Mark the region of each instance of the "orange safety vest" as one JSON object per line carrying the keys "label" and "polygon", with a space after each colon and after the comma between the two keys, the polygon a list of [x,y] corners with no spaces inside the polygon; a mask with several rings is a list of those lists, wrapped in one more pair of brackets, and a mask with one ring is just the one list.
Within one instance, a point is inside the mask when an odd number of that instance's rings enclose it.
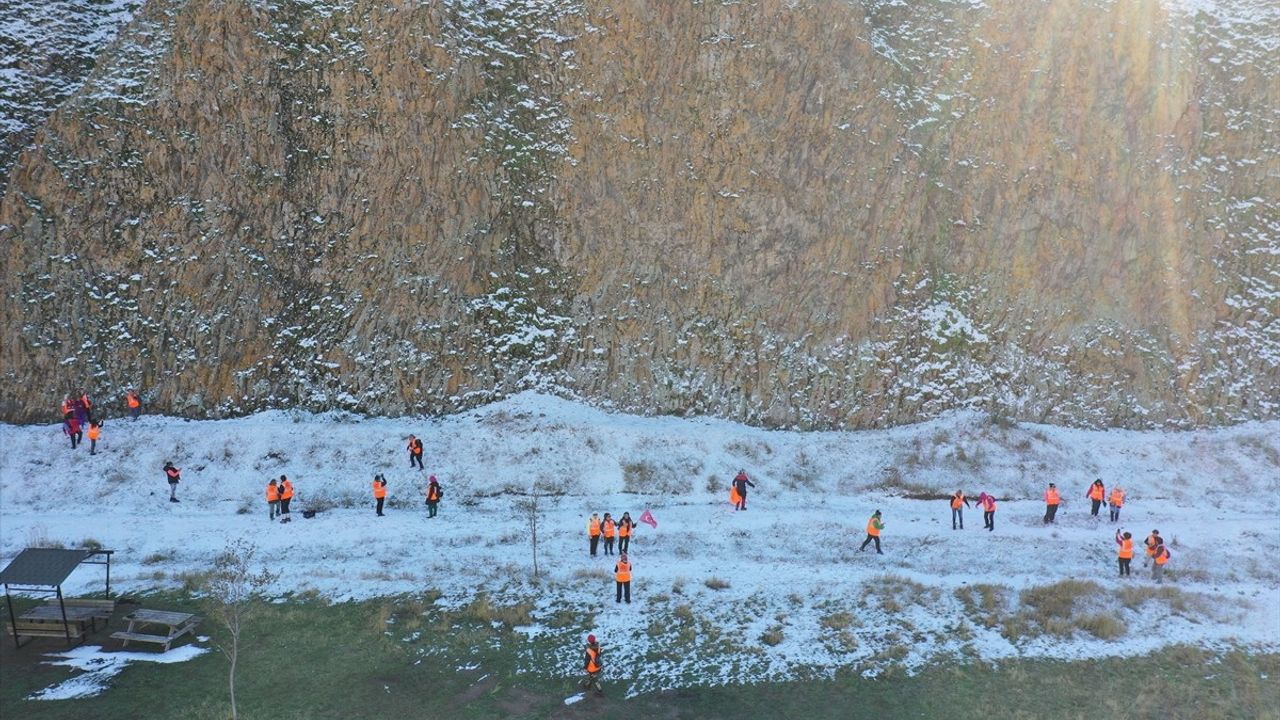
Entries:
{"label": "orange safety vest", "polygon": [[180,471],[177,467],[166,468],[165,471],[167,476],[170,482],[176,482],[179,477]]}
{"label": "orange safety vest", "polygon": [[1155,548],[1162,542],[1158,535],[1152,534],[1145,540],[1146,550],[1146,554],[1153,557],[1155,554]]}
{"label": "orange safety vest", "polygon": [[1088,498],[1101,502],[1105,495],[1105,490],[1103,486],[1095,484],[1090,486],[1090,489],[1088,493]]}
{"label": "orange safety vest", "polygon": [[962,494],[958,495],[954,495],[951,500],[951,507],[954,511],[954,509],[959,509],[963,504],[966,497]]}
{"label": "orange safety vest", "polygon": [[64,417],[67,413],[71,412],[70,403],[68,399],[64,399],[61,404],[61,411]]}
{"label": "orange safety vest", "polygon": [[996,508],[996,502],[993,497],[988,496],[984,502],[984,511],[989,512],[994,512]]}
{"label": "orange safety vest", "polygon": [[615,535],[615,522],[610,518],[603,521],[603,534],[605,538],[613,538]]}
{"label": "orange safety vest", "polygon": [[618,532],[619,536],[624,538],[629,536],[632,524],[629,520],[620,523],[618,527]]}
{"label": "orange safety vest", "polygon": [[586,669],[588,673],[595,673],[600,672],[600,666],[598,662],[599,649],[588,646],[586,650],[587,657],[588,659]]}
{"label": "orange safety vest", "polygon": [[140,401],[137,395],[133,393],[129,393],[127,396],[127,404],[129,408],[135,408],[140,407]]}
{"label": "orange safety vest", "polygon": [[100,426],[91,426],[87,432],[87,437],[91,440],[97,440],[100,436],[101,431]]}
{"label": "orange safety vest", "polygon": [[880,534],[880,530],[883,525],[877,517],[872,516],[867,523],[867,534],[874,537],[878,537]]}
{"label": "orange safety vest", "polygon": [[87,394],[82,394],[80,399],[83,406],[88,411],[92,406],[91,402],[87,396]]}
{"label": "orange safety vest", "polygon": [[269,502],[275,502],[279,500],[279,490],[277,485],[273,483],[269,483],[266,488],[266,500]]}
{"label": "orange safety vest", "polygon": [[588,529],[590,537],[598,537],[600,534],[600,522],[598,518],[592,517],[589,521]]}
{"label": "orange safety vest", "polygon": [[1122,559],[1131,559],[1133,556],[1133,543],[1132,539],[1123,539],[1118,552],[1118,557]]}
{"label": "orange safety vest", "polygon": [[1060,495],[1056,487],[1051,489],[1046,490],[1045,497],[1046,504],[1051,505],[1058,505],[1060,502]]}
{"label": "orange safety vest", "polygon": [[436,484],[429,485],[426,498],[430,502],[436,502],[439,498],[439,486]]}
{"label": "orange safety vest", "polygon": [[418,439],[409,442],[407,447],[411,453],[416,455],[422,453],[422,442]]}
{"label": "orange safety vest", "polygon": [[1125,496],[1123,491],[1117,488],[1111,492],[1109,501],[1111,505],[1122,508]]}
{"label": "orange safety vest", "polygon": [[372,483],[373,495],[375,499],[384,498],[386,495],[386,486],[379,481],[374,480]]}
{"label": "orange safety vest", "polygon": [[631,566],[630,562],[620,561],[615,566],[615,578],[617,582],[629,582],[631,579]]}
{"label": "orange safety vest", "polygon": [[1155,564],[1163,566],[1168,562],[1170,555],[1167,549],[1162,546],[1160,548],[1159,553],[1155,555]]}
{"label": "orange safety vest", "polygon": [[281,484],[280,499],[283,500],[290,500],[293,496],[293,487],[290,481],[286,480]]}

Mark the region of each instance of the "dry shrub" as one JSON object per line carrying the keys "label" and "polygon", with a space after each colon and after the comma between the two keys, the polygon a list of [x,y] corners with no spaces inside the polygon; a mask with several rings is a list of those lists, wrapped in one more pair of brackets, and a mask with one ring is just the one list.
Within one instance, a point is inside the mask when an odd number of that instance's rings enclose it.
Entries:
{"label": "dry shrub", "polygon": [[1177,588],[1164,586],[1155,588],[1138,586],[1124,587],[1116,592],[1117,597],[1127,609],[1136,610],[1146,602],[1164,602],[1174,614],[1200,613],[1205,609],[1203,601],[1195,596],[1187,594]]}
{"label": "dry shrub", "polygon": [[1033,610],[1033,619],[1043,621],[1055,618],[1070,618],[1076,608],[1091,599],[1102,596],[1104,591],[1096,582],[1067,579],[1048,585],[1029,588],[1022,592],[1021,601],[1023,605]]}
{"label": "dry shrub", "polygon": [[677,618],[685,622],[692,622],[694,619],[694,614],[691,605],[687,604],[682,604],[673,609],[673,615]]}
{"label": "dry shrub", "polygon": [[1077,620],[1077,625],[1083,630],[1100,639],[1109,640],[1116,638],[1124,634],[1127,628],[1122,621],[1109,614],[1098,613],[1083,617]]}
{"label": "dry shrub", "polygon": [[579,580],[604,581],[612,579],[612,575],[606,570],[602,568],[592,567],[588,568],[579,568],[574,571],[574,577]]}
{"label": "dry shrub", "polygon": [[850,627],[853,623],[854,618],[850,613],[844,612],[836,612],[824,616],[820,621],[823,626],[832,630],[844,630]]}
{"label": "dry shrub", "polygon": [[691,467],[676,467],[666,463],[659,465],[647,460],[625,462],[621,464],[623,475],[623,492],[638,494],[678,495],[687,494],[693,490],[691,478],[695,473],[690,473]]}
{"label": "dry shrub", "polygon": [[532,621],[533,604],[529,602],[523,602],[508,606],[494,606],[486,593],[481,593],[470,603],[462,608],[455,614],[455,618],[460,621],[491,625],[496,622],[502,624],[506,630],[518,625],[529,625]]}
{"label": "dry shrub", "polygon": [[779,625],[775,625],[767,630],[760,636],[760,640],[764,645],[775,646],[781,643],[784,638],[783,631],[783,627]]}
{"label": "dry shrub", "polygon": [[706,587],[712,590],[722,590],[730,587],[730,583],[720,578],[713,577],[707,579],[705,582]]}

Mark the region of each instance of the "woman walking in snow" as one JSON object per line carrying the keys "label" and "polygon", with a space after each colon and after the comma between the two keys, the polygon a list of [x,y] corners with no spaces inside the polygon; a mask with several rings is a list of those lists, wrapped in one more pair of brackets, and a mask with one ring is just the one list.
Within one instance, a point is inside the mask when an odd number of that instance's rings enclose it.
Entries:
{"label": "woman walking in snow", "polygon": [[180,502],[176,497],[176,488],[180,481],[180,470],[173,465],[172,462],[167,461],[163,468],[168,482],[171,489],[171,493],[170,502],[175,503]]}

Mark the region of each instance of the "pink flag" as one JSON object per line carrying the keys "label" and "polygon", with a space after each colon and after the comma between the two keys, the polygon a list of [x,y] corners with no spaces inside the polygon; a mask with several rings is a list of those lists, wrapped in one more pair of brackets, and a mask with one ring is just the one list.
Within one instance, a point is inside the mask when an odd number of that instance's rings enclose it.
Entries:
{"label": "pink flag", "polygon": [[647,509],[639,516],[639,521],[643,523],[649,524],[652,528],[656,529],[657,523],[650,511]]}

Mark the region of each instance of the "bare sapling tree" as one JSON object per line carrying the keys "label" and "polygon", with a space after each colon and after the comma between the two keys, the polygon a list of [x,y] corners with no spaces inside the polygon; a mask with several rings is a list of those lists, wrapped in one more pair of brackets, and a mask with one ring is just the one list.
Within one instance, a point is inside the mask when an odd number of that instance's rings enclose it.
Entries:
{"label": "bare sapling tree", "polygon": [[541,519],[542,505],[542,497],[545,493],[545,488],[541,487],[539,483],[535,483],[529,495],[515,502],[516,509],[524,515],[528,524],[533,563],[533,575],[536,580],[540,573],[538,559],[538,530]]}
{"label": "bare sapling tree", "polygon": [[279,575],[263,567],[255,571],[253,562],[258,548],[247,540],[241,538],[229,541],[222,553],[217,556],[203,586],[204,600],[209,615],[228,631],[228,640],[215,644],[229,659],[229,686],[232,720],[238,720],[235,685],[236,672],[243,631],[246,623],[258,608],[258,602],[266,589],[278,579]]}

